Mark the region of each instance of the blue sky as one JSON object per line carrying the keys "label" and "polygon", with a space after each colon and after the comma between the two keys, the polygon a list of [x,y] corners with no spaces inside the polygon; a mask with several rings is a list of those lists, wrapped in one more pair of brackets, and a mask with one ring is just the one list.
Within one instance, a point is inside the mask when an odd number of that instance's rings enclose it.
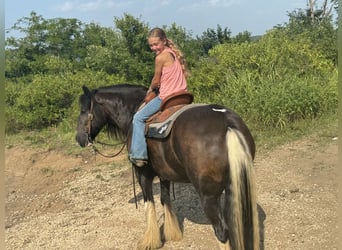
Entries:
{"label": "blue sky", "polygon": [[216,29],[218,24],[223,28],[228,27],[233,35],[246,30],[252,33],[252,35],[261,35],[273,27],[279,24],[283,24],[288,21],[287,13],[299,8],[305,9],[307,5],[307,0],[64,0],[7,0],[5,3],[5,28],[8,29],[19,19],[23,17],[28,17],[31,11],[35,11],[38,15],[42,15],[44,19],[57,18],[76,18],[85,23],[94,22],[104,27],[114,27],[114,17],[122,18],[124,13],[129,14],[139,19],[150,27],[166,25],[168,26],[174,23],[183,27],[194,35],[200,35],[209,28]]}

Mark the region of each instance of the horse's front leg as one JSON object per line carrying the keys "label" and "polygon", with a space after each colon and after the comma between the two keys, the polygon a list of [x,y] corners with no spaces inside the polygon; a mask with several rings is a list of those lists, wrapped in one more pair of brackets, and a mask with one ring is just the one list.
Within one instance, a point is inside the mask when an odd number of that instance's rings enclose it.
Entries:
{"label": "horse's front leg", "polygon": [[163,205],[164,209],[164,236],[166,241],[171,240],[179,241],[183,237],[177,217],[173,211],[170,196],[170,181],[166,180],[160,180],[161,196],[161,204]]}
{"label": "horse's front leg", "polygon": [[145,167],[141,168],[139,167],[135,167],[135,172],[142,190],[144,201],[145,207],[146,223],[147,223],[145,232],[143,237],[138,244],[137,249],[141,250],[154,249],[161,248],[162,244],[160,232],[157,220],[155,205],[153,197],[153,193],[152,189],[154,174],[153,170],[149,167]]}

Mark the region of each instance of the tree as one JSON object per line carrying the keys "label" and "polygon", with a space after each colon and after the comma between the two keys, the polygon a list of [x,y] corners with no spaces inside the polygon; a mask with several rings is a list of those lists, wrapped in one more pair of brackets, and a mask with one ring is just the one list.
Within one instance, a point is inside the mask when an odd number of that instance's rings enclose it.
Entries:
{"label": "tree", "polygon": [[236,36],[232,38],[232,42],[235,43],[237,43],[250,42],[252,38],[251,35],[251,33],[247,31],[243,31],[245,32],[239,32]]}
{"label": "tree", "polygon": [[83,33],[83,41],[86,47],[86,54],[85,59],[86,67],[92,70],[105,72],[109,74],[123,75],[121,71],[123,62],[125,58],[129,57],[126,47],[124,43],[123,39],[118,32],[116,32],[111,28],[105,28],[98,25],[91,23],[93,24],[87,25]]}
{"label": "tree", "polygon": [[33,68],[32,62],[36,60],[40,56],[46,54],[47,45],[46,40],[46,27],[47,23],[45,19],[41,16],[36,14],[35,12],[31,12],[29,17],[25,17],[18,20],[13,26],[10,30],[15,30],[20,32],[24,34],[24,36],[20,38],[9,37],[6,41],[6,68],[5,73],[6,77],[19,77],[27,75],[33,73]]}
{"label": "tree", "polygon": [[176,23],[172,23],[170,27],[164,26],[163,27],[166,33],[168,38],[169,38],[175,42],[176,44],[183,53],[185,58],[187,66],[190,72],[192,67],[193,68],[198,61],[200,57],[201,51],[200,44],[197,40],[192,38],[191,33],[189,32],[184,28],[180,26],[177,26]]}
{"label": "tree", "polygon": [[319,23],[323,22],[327,19],[331,19],[332,13],[333,10],[337,10],[338,1],[336,0],[323,0],[323,2],[321,6],[319,8],[317,4],[318,0],[308,0],[308,4],[307,15],[310,18],[310,22],[313,24],[317,22]]}
{"label": "tree", "polygon": [[24,37],[18,38],[11,37],[6,40],[6,53],[7,59],[6,64],[6,76],[11,78],[25,76],[32,74],[44,74],[49,72],[49,56],[60,58],[62,60],[70,60],[72,63],[71,71],[76,66],[81,69],[85,63],[81,64],[86,53],[85,48],[82,43],[82,36],[83,24],[75,18],[69,19],[58,18],[46,20],[41,16],[32,11],[29,17],[20,18],[11,29],[16,30],[22,33]]}
{"label": "tree", "polygon": [[83,23],[78,20],[74,18],[67,19],[63,18],[55,18],[47,21],[46,29],[46,33],[47,53],[49,54],[73,61],[78,60],[84,56],[85,48],[82,42],[83,38],[82,37]]}
{"label": "tree", "polygon": [[149,50],[147,40],[148,26],[142,22],[138,19],[130,15],[125,13],[123,18],[119,18],[115,17],[115,25],[120,31],[122,35],[125,40],[125,43],[131,56],[134,57],[139,56],[141,60],[146,60],[146,54]]}
{"label": "tree", "polygon": [[147,85],[150,81],[152,77],[153,69],[153,55],[151,52],[147,42],[148,26],[137,18],[135,18],[131,15],[125,13],[123,18],[119,18],[115,17],[114,20],[116,28],[118,28],[123,39],[123,41],[127,49],[128,53],[127,57],[121,61],[121,69],[125,76],[126,80],[143,81]]}
{"label": "tree", "polygon": [[202,50],[204,55],[208,55],[208,51],[218,44],[222,44],[231,42],[231,32],[227,27],[223,29],[220,25],[217,25],[217,29],[216,30],[209,28],[204,32],[203,32],[201,37],[196,38],[200,41]]}
{"label": "tree", "polygon": [[289,24],[299,24],[303,30],[309,27],[316,27],[321,25],[325,25],[327,23],[332,23],[334,15],[333,11],[337,12],[338,0],[324,0],[320,6],[318,4],[318,0],[308,0],[308,5],[307,9],[298,9],[288,13],[289,19]]}
{"label": "tree", "polygon": [[334,62],[334,64],[337,64],[337,28],[334,24],[332,11],[336,5],[338,1],[331,0],[329,5],[327,0],[324,0],[322,7],[318,8],[317,5],[317,1],[309,0],[309,6],[307,10],[299,9],[295,10],[288,14],[289,18],[289,22],[283,26],[277,28],[285,29],[287,34],[289,38],[295,39],[300,36],[303,37],[307,37],[310,41],[313,50],[319,50],[323,52],[327,58]]}

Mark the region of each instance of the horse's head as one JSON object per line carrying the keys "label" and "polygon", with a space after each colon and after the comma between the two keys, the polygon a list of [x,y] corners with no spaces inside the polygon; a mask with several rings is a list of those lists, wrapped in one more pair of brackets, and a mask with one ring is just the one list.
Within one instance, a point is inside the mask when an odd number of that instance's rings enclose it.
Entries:
{"label": "horse's head", "polygon": [[83,91],[84,93],[80,96],[79,100],[80,108],[80,113],[78,119],[77,132],[76,136],[76,140],[81,147],[87,146],[91,144],[99,132],[101,128],[99,128],[99,115],[94,116],[94,107],[96,103],[94,96],[97,90],[91,92],[87,87],[83,86]]}
{"label": "horse's head", "polygon": [[95,138],[104,126],[107,126],[108,132],[116,137],[126,136],[130,126],[133,115],[145,97],[146,92],[146,88],[142,86],[124,84],[105,87],[101,87],[95,90],[90,91],[87,87],[83,86],[83,94],[79,97],[80,112],[78,120],[76,140],[81,147],[84,147],[91,144]]}

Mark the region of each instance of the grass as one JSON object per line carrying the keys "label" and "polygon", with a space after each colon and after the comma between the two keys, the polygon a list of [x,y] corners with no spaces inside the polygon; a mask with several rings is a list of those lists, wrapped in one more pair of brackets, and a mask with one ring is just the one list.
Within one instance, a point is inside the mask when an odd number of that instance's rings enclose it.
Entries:
{"label": "grass", "polygon": [[306,137],[312,135],[316,135],[320,143],[325,143],[328,141],[327,138],[331,139],[338,136],[338,121],[337,114],[327,114],[327,115],[314,119],[308,119],[295,122],[286,127],[282,129],[269,129],[265,130],[259,129],[255,129],[251,128],[251,131],[255,139],[256,143],[257,150],[260,152],[268,151],[277,146]]}

